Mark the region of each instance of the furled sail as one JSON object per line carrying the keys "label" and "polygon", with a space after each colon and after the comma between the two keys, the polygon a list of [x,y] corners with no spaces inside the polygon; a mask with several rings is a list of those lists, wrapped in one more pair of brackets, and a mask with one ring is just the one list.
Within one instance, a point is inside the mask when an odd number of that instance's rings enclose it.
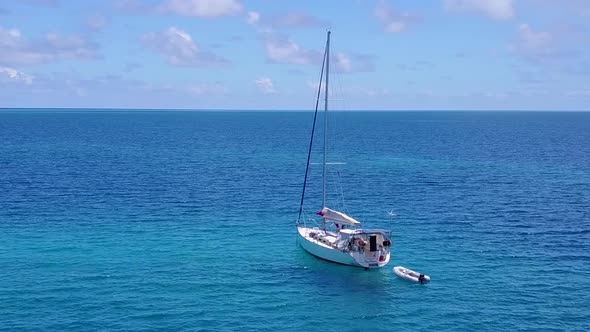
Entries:
{"label": "furled sail", "polygon": [[343,213],[338,211],[332,210],[326,207],[324,207],[321,211],[316,214],[321,215],[324,220],[328,220],[337,223],[349,225],[354,226],[359,226],[360,222],[349,216]]}

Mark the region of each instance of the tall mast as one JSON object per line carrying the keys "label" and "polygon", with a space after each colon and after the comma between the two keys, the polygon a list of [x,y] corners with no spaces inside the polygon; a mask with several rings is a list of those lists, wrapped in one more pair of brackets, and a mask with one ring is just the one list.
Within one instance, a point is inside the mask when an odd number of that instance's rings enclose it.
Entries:
{"label": "tall mast", "polygon": [[322,208],[326,207],[326,174],[327,152],[327,123],[328,101],[329,69],[330,47],[330,36],[331,32],[329,31],[327,32],[326,53],[326,69],[325,92],[324,115],[324,143],[323,166],[323,174],[322,178],[323,194],[323,199]]}

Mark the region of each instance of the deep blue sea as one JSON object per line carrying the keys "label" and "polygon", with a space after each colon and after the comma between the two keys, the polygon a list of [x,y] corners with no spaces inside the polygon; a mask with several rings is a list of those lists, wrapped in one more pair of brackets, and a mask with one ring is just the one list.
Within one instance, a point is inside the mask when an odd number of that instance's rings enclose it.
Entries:
{"label": "deep blue sea", "polygon": [[[295,226],[313,117],[312,112],[227,112],[77,110],[7,110],[0,110],[0,330],[12,331],[400,331],[507,331],[590,331],[590,113],[562,112],[335,112],[331,114],[329,160],[340,162],[330,167],[330,175],[329,202],[343,200],[347,211],[368,226],[393,228],[392,262],[384,269],[367,271],[318,260],[297,247]],[[319,209],[319,150],[314,148],[306,210]],[[399,279],[391,271],[398,264],[429,274],[433,282],[423,286]],[[386,213],[392,209],[398,215],[390,222]]]}

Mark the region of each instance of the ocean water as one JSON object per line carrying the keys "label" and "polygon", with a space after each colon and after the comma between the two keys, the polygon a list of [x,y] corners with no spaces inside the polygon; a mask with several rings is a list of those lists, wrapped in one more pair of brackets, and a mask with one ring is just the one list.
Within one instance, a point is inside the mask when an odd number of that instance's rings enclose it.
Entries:
{"label": "ocean water", "polygon": [[[344,162],[330,167],[329,202],[344,204],[345,209],[368,227],[392,227],[393,235],[392,259],[387,268],[369,271],[330,263],[311,257],[295,244],[295,227],[312,118],[311,112],[215,112],[68,110],[0,110],[0,331],[145,331],[149,330],[226,331],[330,331],[457,330],[490,331],[507,330],[590,331],[590,113],[528,112],[334,112],[330,119],[330,161]],[[312,214],[319,206],[319,155],[315,149],[305,207]],[[432,283],[420,286],[397,278],[391,270],[397,264],[431,275]],[[386,215],[390,209],[398,215],[391,222]]]}

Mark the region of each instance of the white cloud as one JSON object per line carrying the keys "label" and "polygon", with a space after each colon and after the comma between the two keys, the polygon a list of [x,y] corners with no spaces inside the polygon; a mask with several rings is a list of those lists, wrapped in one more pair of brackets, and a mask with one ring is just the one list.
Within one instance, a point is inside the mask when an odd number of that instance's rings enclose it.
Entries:
{"label": "white cloud", "polygon": [[[320,65],[323,58],[323,52],[304,48],[290,39],[278,39],[268,35],[265,41],[266,52],[268,60],[274,63],[305,65]],[[373,56],[357,54],[349,54],[341,52],[335,52],[330,57],[332,70],[344,73],[363,72],[373,71],[375,67],[374,65]]]}
{"label": "white cloud", "polygon": [[276,63],[299,64],[310,64],[321,60],[322,55],[317,51],[305,49],[290,39],[282,40],[274,38],[268,38],[265,44],[267,56],[269,60]]}
{"label": "white cloud", "polygon": [[32,84],[33,82],[33,76],[24,73],[12,68],[0,66],[0,82],[8,80],[10,82],[24,83],[28,85]]}
{"label": "white cloud", "polygon": [[138,63],[133,62],[129,62],[125,64],[124,67],[123,71],[128,73],[134,71],[138,69],[143,68],[143,65]]}
{"label": "white cloud", "polygon": [[336,67],[340,69],[341,71],[346,72],[351,72],[352,70],[352,63],[349,57],[343,53],[337,53],[335,54],[336,62]]}
{"label": "white cloud", "polygon": [[[288,27],[302,26],[320,24],[320,21],[300,13],[292,12],[285,15],[274,16],[270,18],[262,17],[259,12],[250,11],[246,18],[246,22],[254,27],[258,32],[261,39],[263,40],[266,53],[267,60],[273,63],[281,64],[304,65],[320,65],[323,59],[324,51],[305,48],[290,38],[282,36],[277,36],[274,30],[274,26],[283,28]],[[348,73],[374,70],[374,65],[373,56],[356,54],[348,54],[341,52],[336,52],[331,55],[331,68],[336,71]],[[283,24],[278,22],[283,20]]]}
{"label": "white cloud", "polygon": [[586,87],[586,88],[579,89],[566,92],[566,95],[572,97],[590,97],[590,87]]}
{"label": "white cloud", "polygon": [[260,19],[260,15],[259,13],[254,11],[250,11],[247,15],[246,22],[250,25],[254,25],[258,23]]}
{"label": "white cloud", "polygon": [[225,86],[215,83],[192,83],[174,89],[178,90],[179,92],[194,96],[201,96],[206,95],[206,96],[227,94],[227,89]]}
{"label": "white cloud", "polygon": [[224,107],[233,102],[237,105],[242,105],[236,99],[226,98],[232,92],[221,82],[191,81],[172,81],[160,83],[131,79],[126,75],[111,74],[95,76],[79,76],[70,72],[63,72],[45,71],[32,78],[31,84],[10,77],[15,75],[12,70],[5,71],[3,67],[0,71],[0,98],[6,107],[87,107],[94,108],[98,107],[131,108],[201,108]]}
{"label": "white cloud", "polygon": [[34,5],[40,5],[54,7],[58,5],[59,4],[58,0],[21,0],[21,1]]}
{"label": "white cloud", "polygon": [[293,11],[285,13],[262,17],[262,16],[259,12],[249,11],[246,17],[246,22],[250,25],[256,26],[263,31],[270,31],[274,29],[304,28],[321,27],[325,27],[329,26],[329,23],[323,20],[314,17],[302,12],[297,11]]}
{"label": "white cloud", "polygon": [[516,54],[522,56],[527,59],[535,61],[544,58],[556,55],[558,51],[556,47],[554,37],[551,33],[542,31],[535,31],[530,28],[528,24],[520,24],[518,27],[518,32],[516,42],[510,46],[511,51]]}
{"label": "white cloud", "polygon": [[216,17],[236,15],[240,13],[243,7],[239,1],[235,0],[169,0],[160,7],[160,11],[184,16],[207,17]]}
{"label": "white cloud", "polygon": [[254,81],[256,85],[260,91],[266,94],[273,94],[277,92],[274,87],[274,83],[273,82],[270,78],[266,77],[262,78],[260,78]]}
{"label": "white cloud", "polygon": [[109,75],[102,77],[98,77],[88,80],[77,80],[77,84],[91,91],[106,91],[110,90],[123,91],[128,94],[137,95],[143,95],[147,94],[151,95],[166,96],[165,100],[174,100],[173,96],[196,97],[204,96],[206,97],[221,96],[227,94],[228,90],[226,86],[219,82],[180,82],[158,83],[136,80],[131,80],[122,76],[114,75]]}
{"label": "white cloud", "polygon": [[148,48],[163,55],[170,64],[178,66],[194,66],[217,65],[223,65],[229,62],[223,58],[208,52],[200,50],[197,45],[193,40],[190,34],[175,27],[169,27],[166,31],[159,33],[149,33],[143,36],[142,41]]}
{"label": "white cloud", "polygon": [[[343,91],[338,91],[339,93],[336,95],[334,89],[332,84],[328,89],[329,99],[335,100],[340,98],[333,98],[337,95],[341,96],[344,94],[340,93]],[[317,93],[318,88],[320,87],[318,82],[314,82],[308,81],[306,83],[307,87]],[[325,90],[325,83],[326,82],[322,81],[321,91],[322,97],[320,98],[325,98],[324,94]]]}
{"label": "white cloud", "polygon": [[586,0],[569,0],[565,1],[545,0],[518,0],[518,2],[515,1],[518,5],[529,12],[535,11],[541,13],[550,14],[547,16],[552,16],[556,18],[562,17],[558,21],[574,22],[580,17],[590,17],[590,1]]}
{"label": "white cloud", "polygon": [[341,94],[352,95],[371,97],[384,97],[391,96],[392,93],[386,88],[381,88],[361,86],[353,86],[344,90]]}
{"label": "white cloud", "polygon": [[140,94],[148,94],[154,96],[165,96],[165,100],[175,100],[176,97],[189,97],[187,98],[203,97],[206,99],[228,95],[229,91],[228,88],[223,84],[219,82],[181,82],[165,83],[137,82],[132,85],[125,81],[115,80],[113,83],[120,86],[122,85],[128,87],[131,91],[129,92]]}
{"label": "white cloud", "polygon": [[76,82],[70,79],[65,80],[65,82],[67,88],[79,97],[86,97],[88,94],[87,90],[81,86]]}
{"label": "white cloud", "polygon": [[334,69],[338,72],[344,73],[365,72],[370,72],[375,70],[374,56],[370,55],[357,54],[353,53],[348,54],[340,52],[336,52],[332,57],[334,64]]}
{"label": "white cloud", "polygon": [[477,12],[498,20],[503,20],[510,19],[515,15],[514,4],[514,0],[444,0],[444,9],[448,11],[465,12]]}
{"label": "white cloud", "polygon": [[552,41],[552,35],[547,32],[542,32],[534,31],[530,28],[528,24],[520,24],[518,28],[520,39],[522,43],[523,48],[531,51],[538,52],[544,52],[549,49]]}
{"label": "white cloud", "polygon": [[585,82],[590,72],[590,58],[581,45],[587,45],[590,40],[590,36],[586,34],[584,28],[574,24],[565,24],[546,26],[542,28],[538,28],[525,24],[519,24],[515,29],[515,35],[513,39],[507,46],[508,54],[523,62],[518,64],[516,68],[524,72],[521,76],[522,84],[534,86],[553,86],[554,90],[579,88],[581,82]]}
{"label": "white cloud", "polygon": [[1,27],[0,28],[0,46],[2,46],[2,48],[9,47],[14,47],[21,43],[21,34],[19,30],[17,29],[5,29]]}
{"label": "white cloud", "polygon": [[328,23],[322,20],[313,17],[306,14],[302,12],[293,11],[282,15],[278,15],[270,17],[267,21],[267,24],[274,28],[306,27],[324,27],[328,26]]}
{"label": "white cloud", "polygon": [[376,6],[374,12],[374,16],[380,21],[383,26],[384,30],[389,33],[399,33],[405,31],[407,28],[409,23],[414,20],[409,13],[405,12],[401,14],[396,13],[383,1],[379,1]]}
{"label": "white cloud", "polygon": [[153,9],[147,5],[148,4],[142,3],[138,0],[113,0],[114,2],[114,7],[118,9],[119,10],[130,13],[138,13],[147,12]]}
{"label": "white cloud", "polygon": [[97,31],[101,30],[106,26],[107,22],[106,18],[104,16],[98,15],[93,15],[86,20],[86,25],[90,30]]}
{"label": "white cloud", "polygon": [[[333,96],[336,95],[340,97],[352,96],[359,97],[357,96],[370,97],[383,97],[392,95],[391,91],[385,88],[372,87],[368,86],[363,86],[351,85],[353,86],[342,87],[344,88],[334,90],[331,88],[329,88],[329,94]],[[307,81],[307,87],[315,91],[318,89],[319,83]],[[322,83],[322,89],[326,88]]]}
{"label": "white cloud", "polygon": [[90,59],[98,57],[97,52],[97,46],[83,37],[74,35],[70,36],[64,36],[54,33],[47,33],[44,38],[31,42],[25,41],[18,29],[5,29],[0,26],[0,63],[8,64],[27,65],[51,62],[66,59]]}

